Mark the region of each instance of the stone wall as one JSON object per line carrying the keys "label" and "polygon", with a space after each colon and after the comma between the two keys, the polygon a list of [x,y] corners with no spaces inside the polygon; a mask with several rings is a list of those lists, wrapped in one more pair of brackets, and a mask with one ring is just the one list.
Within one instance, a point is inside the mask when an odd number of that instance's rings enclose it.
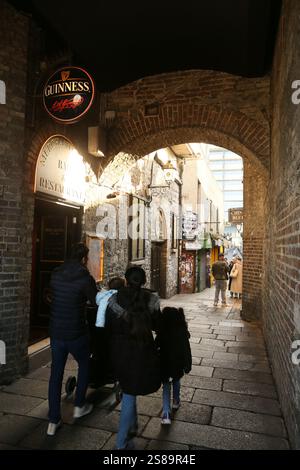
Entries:
{"label": "stone wall", "polygon": [[[178,250],[172,250],[170,237],[171,213],[179,214],[179,185],[175,182],[171,184],[170,188],[156,188],[151,191],[151,203],[149,198],[150,194],[148,187],[151,182],[151,178],[155,180],[158,172],[162,171],[157,163],[153,161],[153,155],[137,160],[138,157],[120,152],[99,176],[99,183],[102,189],[98,190],[98,195],[90,193],[92,203],[86,205],[84,229],[87,233],[99,233],[101,221],[108,217],[114,210],[116,216],[115,235],[105,237],[104,246],[104,279],[103,283],[105,286],[110,278],[116,276],[123,276],[127,266],[136,264],[142,266],[146,273],[147,279],[147,287],[151,286],[151,241],[156,240],[153,235],[155,220],[157,213],[153,214],[153,210],[163,209],[165,217],[166,233],[166,247],[162,255],[162,274],[165,284],[164,297],[169,297],[177,293],[178,269]],[[119,238],[125,234],[119,230],[121,208],[126,208],[125,223],[128,219],[129,194],[125,194],[127,190],[149,202],[146,205],[147,219],[145,246],[145,257],[143,261],[133,262],[129,259],[129,239]],[[113,192],[114,188],[119,188],[120,194],[114,199],[106,199],[106,195]],[[128,228],[126,224],[126,238],[128,234]]]}
{"label": "stone wall", "polygon": [[6,83],[6,104],[0,104],[0,260],[0,339],[6,343],[6,365],[0,365],[1,371],[1,380],[8,382],[17,374],[21,374],[26,370],[28,333],[27,324],[29,312],[28,307],[23,301],[27,294],[26,272],[24,259],[22,253],[22,245],[24,234],[24,227],[22,223],[22,167],[24,148],[24,133],[27,77],[28,19],[15,11],[12,7],[4,2],[0,2],[0,79]]}
{"label": "stone wall", "polygon": [[293,81],[300,80],[300,56],[299,52],[300,36],[299,24],[300,14],[300,2],[296,0],[283,1],[283,8],[273,67],[272,82],[272,109],[271,150],[271,168],[270,183],[268,188],[267,221],[268,230],[266,234],[266,272],[263,301],[264,332],[282,407],[292,444],[295,448],[300,449],[300,365],[293,364],[291,359],[293,341],[300,338],[300,218],[300,191],[299,187],[300,167],[300,105],[292,102],[292,93],[296,90],[292,88]]}

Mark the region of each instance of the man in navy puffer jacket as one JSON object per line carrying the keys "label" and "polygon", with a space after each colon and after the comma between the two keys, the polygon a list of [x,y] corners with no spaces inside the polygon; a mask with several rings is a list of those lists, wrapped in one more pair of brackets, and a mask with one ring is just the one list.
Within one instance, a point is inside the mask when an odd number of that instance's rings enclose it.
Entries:
{"label": "man in navy puffer jacket", "polygon": [[85,311],[87,299],[94,305],[97,292],[96,283],[86,267],[89,250],[82,242],[73,247],[71,259],[53,271],[50,284],[51,294],[50,335],[52,357],[51,374],[49,385],[49,422],[47,434],[53,436],[61,425],[61,415],[60,404],[62,383],[65,365],[69,352],[74,357],[78,364],[78,376],[75,400],[74,418],[78,418],[87,414],[92,411],[92,405],[85,403],[85,396],[88,384],[89,344]]}

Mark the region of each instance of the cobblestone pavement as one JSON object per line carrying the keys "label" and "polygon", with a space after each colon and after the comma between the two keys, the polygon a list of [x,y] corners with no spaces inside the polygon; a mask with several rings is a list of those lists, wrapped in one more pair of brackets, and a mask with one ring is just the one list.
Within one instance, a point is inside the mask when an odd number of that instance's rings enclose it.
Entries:
{"label": "cobblestone pavement", "polygon": [[[213,289],[208,289],[199,294],[179,295],[163,301],[163,305],[183,306],[190,329],[193,364],[191,373],[182,379],[182,406],[174,414],[171,425],[162,427],[160,423],[161,405],[161,391],[149,396],[138,398],[139,429],[135,444],[137,449],[166,450],[221,449],[288,449],[289,445],[261,331],[258,324],[240,321],[240,301],[228,299],[229,307],[213,307]],[[98,392],[90,392],[90,398],[96,402],[92,414],[72,423],[73,401],[63,396],[62,407],[64,424],[55,437],[46,437],[47,419],[47,391],[50,368],[48,364],[10,385],[2,388],[0,392],[0,449],[113,449],[118,428],[120,406],[112,407],[113,395],[108,387]],[[76,364],[71,357],[68,361],[65,377],[76,373]]]}

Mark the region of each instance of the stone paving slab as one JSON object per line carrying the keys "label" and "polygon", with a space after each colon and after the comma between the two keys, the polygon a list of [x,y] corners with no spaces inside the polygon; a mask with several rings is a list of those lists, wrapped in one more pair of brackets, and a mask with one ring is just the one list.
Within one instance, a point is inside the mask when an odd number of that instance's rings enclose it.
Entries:
{"label": "stone paving slab", "polygon": [[238,354],[236,354],[228,352],[214,352],[213,357],[213,358],[230,361],[238,361]]}
{"label": "stone paving slab", "polygon": [[148,450],[166,450],[170,451],[183,450],[189,450],[189,446],[187,445],[169,442],[167,441],[150,440],[146,448]]}
{"label": "stone paving slab", "polygon": [[213,372],[213,368],[211,367],[201,366],[203,365],[197,366],[193,365],[191,370],[190,375],[193,375],[205,377],[212,377]]}
{"label": "stone paving slab", "polygon": [[288,444],[286,440],[278,437],[271,437],[253,433],[219,428],[218,427],[175,421],[169,426],[162,427],[158,418],[152,418],[143,433],[143,437],[150,439],[157,439],[163,441],[167,441],[176,442],[182,444],[201,446],[207,447],[213,449],[240,450],[256,450],[254,449],[284,450],[288,449]]}
{"label": "stone paving slab", "polygon": [[199,424],[208,424],[210,421],[212,413],[212,407],[208,406],[185,402],[181,404],[180,408],[172,413],[172,420],[176,420],[194,423]]}
{"label": "stone paving slab", "polygon": [[242,352],[244,351],[244,347],[246,349],[255,349],[255,351],[260,351],[264,352],[266,351],[265,346],[261,343],[257,342],[245,341],[247,340],[243,341],[235,340],[237,341],[227,341],[225,344],[226,347],[230,348],[234,347],[235,348],[240,347],[238,348],[243,348],[241,352]]}
{"label": "stone paving slab", "polygon": [[191,344],[191,348],[192,356],[199,358],[212,358],[214,353],[214,351],[212,350],[204,349],[197,346],[199,345],[195,345]]}
{"label": "stone paving slab", "polygon": [[23,416],[8,414],[0,417],[0,442],[7,444],[16,445],[31,432],[40,425],[41,421],[39,419]]}
{"label": "stone paving slab", "polygon": [[48,423],[43,423],[36,428],[32,433],[20,442],[20,445],[25,448],[34,449],[63,450],[61,449],[70,450],[78,450],[82,449],[91,450],[98,450],[102,448],[111,435],[109,432],[97,429],[80,426],[64,424],[60,430],[52,437],[47,436],[46,433]]}
{"label": "stone paving slab", "polygon": [[196,390],[194,394],[192,402],[215,406],[237,409],[273,415],[276,416],[280,416],[281,414],[279,405],[277,401],[272,399],[239,394],[221,391]]}
{"label": "stone paving slab", "polygon": [[[51,368],[46,366],[47,367],[42,367],[33,371],[26,375],[26,379],[35,379],[40,381],[44,381],[48,383],[50,378]],[[70,371],[65,371],[63,379],[63,383],[64,385],[66,381],[70,375]]]}
{"label": "stone paving slab", "polygon": [[27,413],[34,408],[39,405],[44,401],[39,398],[30,397],[17,395],[9,393],[0,392],[0,410],[6,413],[18,414],[22,415]]}
{"label": "stone paving slab", "polygon": [[14,394],[34,397],[41,398],[48,398],[48,382],[33,379],[21,378],[10,385],[3,388],[3,392]]}
{"label": "stone paving slab", "polygon": [[200,357],[198,357],[192,356],[192,365],[200,365],[201,363],[202,358]]}
{"label": "stone paving slab", "polygon": [[0,451],[3,450],[15,451],[20,450],[25,450],[18,447],[7,444],[4,444],[0,443]]}
{"label": "stone paving slab", "polygon": [[216,326],[212,328],[212,333],[214,334],[227,335],[231,335],[236,337],[236,335],[241,334],[242,330],[241,328],[237,329],[239,328],[223,327],[218,327]]}
{"label": "stone paving slab", "polygon": [[189,339],[190,343],[193,344],[195,343],[196,344],[200,342],[201,338],[202,337],[195,337],[191,336]]}
{"label": "stone paving slab", "polygon": [[219,349],[223,350],[225,346],[225,342],[220,340],[209,339],[203,338],[201,341],[200,345],[201,347],[210,346],[217,350]]}
{"label": "stone paving slab", "polygon": [[267,373],[271,373],[270,367],[264,363],[257,362],[253,363],[252,362],[234,361],[228,361],[214,358],[210,359],[202,358],[201,365],[215,368],[216,367],[226,368],[240,370],[248,370],[262,372]]}
{"label": "stone paving slab", "polygon": [[267,358],[259,355],[253,355],[240,353],[239,356],[239,361],[246,362],[253,362],[251,363],[257,362],[264,363],[267,367],[269,365]]}
{"label": "stone paving slab", "polygon": [[161,412],[162,408],[162,398],[157,398],[146,396],[141,396],[137,398],[137,405],[138,413],[143,414],[149,416],[159,416]]}
{"label": "stone paving slab", "polygon": [[223,368],[215,368],[214,370],[213,377],[216,378],[234,380],[238,380],[257,383],[273,384],[273,379],[271,375],[266,373],[231,369]]}
{"label": "stone paving slab", "polygon": [[228,380],[224,380],[223,389],[225,391],[236,393],[251,395],[269,398],[277,399],[277,394],[274,385],[254,383],[248,381]]}
{"label": "stone paving slab", "polygon": [[186,386],[203,389],[212,390],[221,390],[222,388],[222,380],[217,378],[211,378],[205,377],[195,376],[188,374],[189,375],[184,375],[182,379],[181,380],[181,384]]}
{"label": "stone paving slab", "polygon": [[254,333],[238,333],[236,336],[236,341],[239,342],[249,342],[250,344],[261,343],[264,347],[265,345],[265,344],[263,336],[261,331]]}
{"label": "stone paving slab", "polygon": [[267,360],[267,354],[265,350],[263,349],[256,348],[236,347],[228,347],[228,352],[231,353],[241,354],[250,355],[251,357],[255,356],[256,357],[260,357],[260,360]]}
{"label": "stone paving slab", "polygon": [[[149,440],[139,437],[137,437],[133,439],[134,447],[135,445],[135,450],[145,450],[149,443]],[[116,440],[117,434],[113,434],[107,441],[101,450],[114,450],[116,445]]]}
{"label": "stone paving slab", "polygon": [[[216,337],[216,339],[224,341],[235,341],[235,336],[233,335],[221,334],[217,334]],[[226,344],[225,345],[226,347]]]}
{"label": "stone paving slab", "polygon": [[226,409],[228,408],[215,407],[213,411],[211,423],[214,426],[219,426],[223,428],[227,428],[258,433],[286,438],[287,434],[285,428],[282,418],[261,414],[238,410]]}
{"label": "stone paving slab", "polygon": [[[75,421],[74,424],[76,426],[82,426],[92,428],[100,429],[114,433],[118,433],[119,424],[120,412],[116,410],[111,411],[99,408],[95,408],[89,415]],[[139,415],[138,420],[138,434],[140,434],[145,427],[148,422],[150,418],[145,416]],[[140,412],[139,407],[138,410]]]}

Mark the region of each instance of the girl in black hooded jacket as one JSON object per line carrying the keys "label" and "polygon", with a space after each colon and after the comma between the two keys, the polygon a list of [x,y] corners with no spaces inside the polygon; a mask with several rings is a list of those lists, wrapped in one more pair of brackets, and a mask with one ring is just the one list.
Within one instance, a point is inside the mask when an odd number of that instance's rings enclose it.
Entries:
{"label": "girl in black hooded jacket", "polygon": [[161,365],[163,386],[163,405],[162,424],[171,424],[171,420],[170,416],[171,410],[170,400],[171,396],[171,383],[173,390],[173,410],[177,410],[180,405],[180,380],[183,375],[190,372],[192,363],[191,351],[189,341],[190,336],[185,318],[183,308],[165,307],[162,312],[156,342],[159,349]]}
{"label": "girl in black hooded jacket", "polygon": [[157,391],[161,384],[160,361],[152,332],[156,330],[156,326],[160,315],[159,298],[156,294],[142,287],[146,281],[145,271],[139,267],[130,267],[125,274],[127,286],[121,289],[109,299],[106,314],[106,321],[105,325],[109,339],[110,358],[114,372],[114,376],[118,379],[123,393],[119,428],[116,445],[117,449],[128,449],[133,448],[132,438],[137,431],[137,419],[136,396],[141,395],[146,395]]}

